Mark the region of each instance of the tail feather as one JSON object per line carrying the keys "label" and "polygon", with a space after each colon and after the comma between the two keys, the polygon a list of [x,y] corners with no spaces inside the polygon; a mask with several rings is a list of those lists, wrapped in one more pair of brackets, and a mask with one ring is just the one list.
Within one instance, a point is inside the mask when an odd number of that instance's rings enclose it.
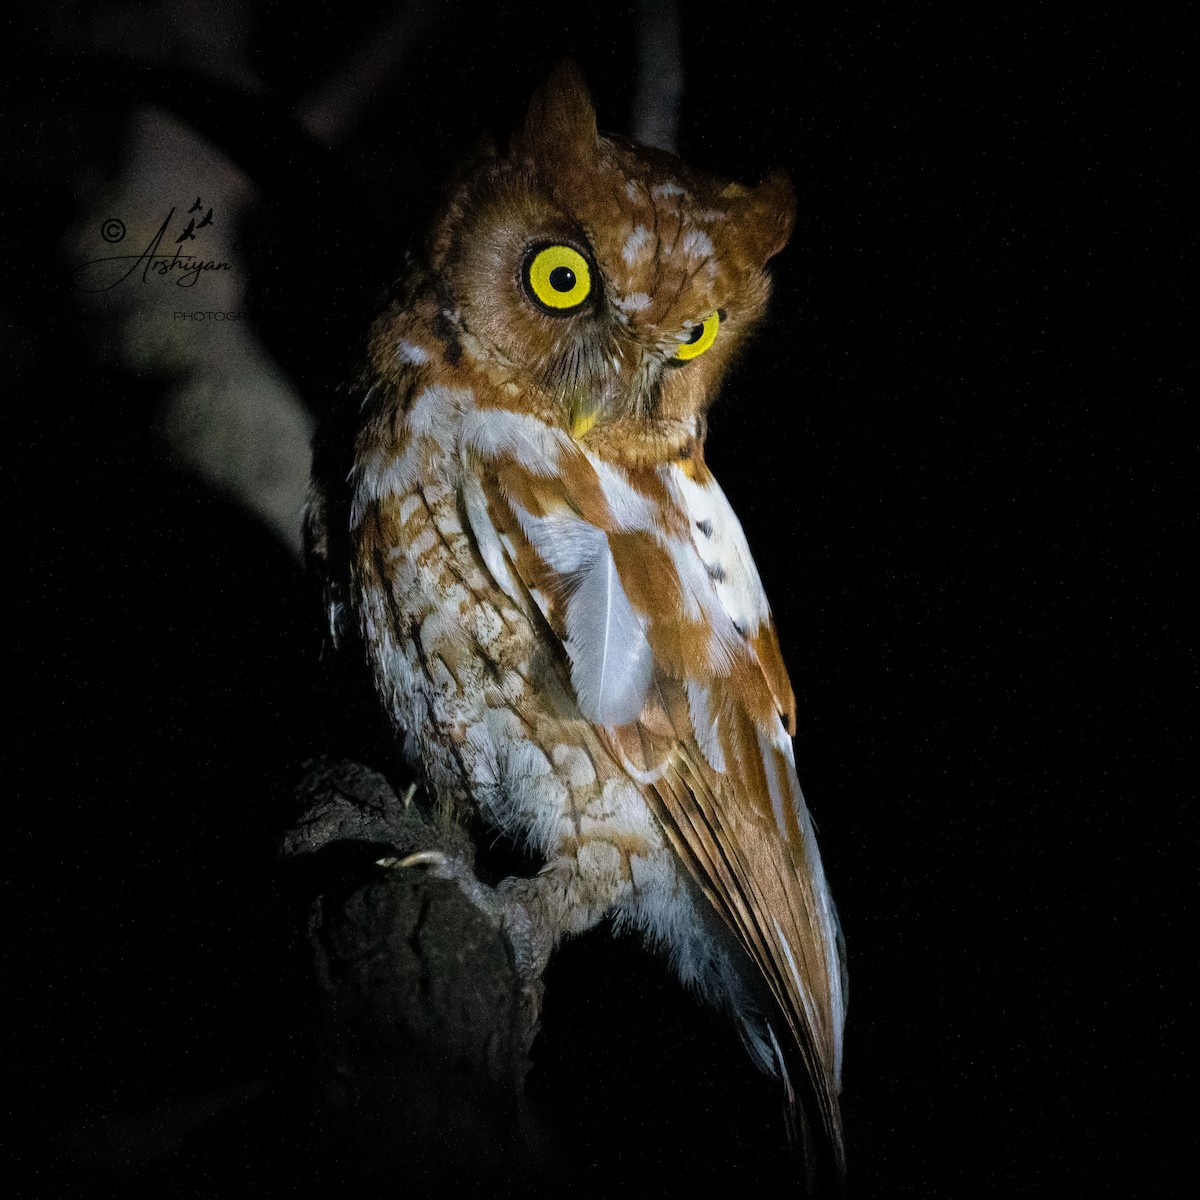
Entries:
{"label": "tail feather", "polygon": [[[782,1047],[769,1022],[766,1027],[771,1041],[775,1068],[784,1088],[784,1112],[789,1148],[802,1173],[806,1194],[813,1196],[843,1196],[846,1188],[846,1165],[840,1113],[836,1097],[822,1096],[811,1081],[791,1038],[785,1038]],[[804,1093],[797,1088],[794,1079],[800,1079]]]}

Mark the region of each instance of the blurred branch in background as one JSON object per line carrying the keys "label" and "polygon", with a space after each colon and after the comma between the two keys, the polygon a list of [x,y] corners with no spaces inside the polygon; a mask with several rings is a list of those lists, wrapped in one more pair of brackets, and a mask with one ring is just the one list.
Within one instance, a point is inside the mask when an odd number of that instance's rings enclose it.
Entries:
{"label": "blurred branch in background", "polygon": [[442,0],[414,0],[392,5],[354,50],[340,61],[298,104],[296,110],[299,123],[321,144],[334,145],[343,139],[369,106],[376,102],[397,83],[406,60],[427,40],[439,22],[447,15],[449,6]]}
{"label": "blurred branch in background", "polygon": [[[161,379],[164,396],[154,425],[167,458],[254,513],[297,557],[301,552],[300,517],[307,486],[314,415],[329,407],[332,390],[351,376],[350,360],[367,327],[363,317],[376,298],[353,269],[355,252],[346,250],[357,212],[338,205],[350,189],[337,190],[335,164],[302,147],[305,139],[334,143],[397,78],[398,68],[435,23],[441,6],[425,3],[394,5],[369,36],[294,111],[270,100],[247,60],[247,11],[223,0],[199,9],[176,1],[161,7],[99,4],[85,21],[54,26],[55,46],[128,87],[131,101],[118,172],[100,187],[90,186],[86,207],[65,239],[64,256],[71,268],[107,255],[145,254],[165,220],[167,229],[155,255],[191,254],[216,266],[189,283],[178,270],[165,286],[141,287],[142,263],[128,281],[99,290],[118,276],[99,267],[74,279],[90,321],[94,350],[105,365]],[[337,259],[336,277],[362,293],[345,306],[337,289],[320,295],[318,284]],[[195,201],[202,205],[190,228],[187,210]],[[199,65],[195,71],[174,68],[180,62]],[[245,128],[232,131],[242,109]],[[338,191],[331,204],[320,198]]]}
{"label": "blurred branch in background", "polygon": [[[153,376],[162,380],[162,399],[154,426],[169,457],[219,492],[237,500],[257,516],[297,555],[300,550],[300,511],[304,500],[314,419],[286,375],[268,353],[248,316],[244,260],[235,245],[242,217],[258,198],[257,188],[228,158],[171,113],[147,104],[129,118],[119,172],[68,234],[70,263],[96,265],[75,272],[74,282],[92,325],[93,349],[106,365]],[[190,253],[218,268],[201,272],[192,286],[141,286],[143,266],[135,261],[105,265],[94,260],[122,254],[133,260],[149,248],[165,225],[156,254]],[[181,284],[187,274],[176,269],[173,284]],[[191,225],[192,238],[175,244]],[[190,216],[186,210],[198,201],[202,207]],[[209,226],[196,230],[209,213]]]}
{"label": "blurred branch in background", "polygon": [[676,0],[637,0],[637,83],[632,108],[631,132],[635,141],[672,152],[677,150],[680,109],[685,85],[679,14]]}
{"label": "blurred branch in background", "polygon": [[[313,419],[288,377],[265,349],[247,313],[245,259],[236,248],[241,221],[262,194],[242,169],[180,116],[154,103],[135,104],[124,131],[119,173],[96,194],[67,237],[69,261],[78,265],[109,254],[140,255],[151,246],[161,225],[166,230],[154,254],[190,254],[219,266],[197,276],[190,286],[177,270],[171,286],[142,286],[142,263],[122,282],[118,266],[77,272],[73,280],[92,323],[93,347],[105,364],[162,379],[163,396],[155,427],[167,457],[218,491],[237,500],[266,524],[295,555],[301,553],[300,514],[305,494]],[[247,13],[241,5],[225,0],[200,7],[174,1],[160,7],[107,4],[96,6],[88,23],[70,30],[72,47],[99,67],[124,61],[143,68],[184,62],[200,64],[205,79],[251,98],[262,89],[247,61]],[[195,203],[202,205],[189,226],[188,209]]]}

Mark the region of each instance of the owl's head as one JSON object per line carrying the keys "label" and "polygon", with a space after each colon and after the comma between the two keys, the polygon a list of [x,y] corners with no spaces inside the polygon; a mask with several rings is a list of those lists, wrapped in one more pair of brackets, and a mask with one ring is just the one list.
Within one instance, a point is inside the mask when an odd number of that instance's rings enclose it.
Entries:
{"label": "owl's head", "polygon": [[461,174],[431,232],[428,246],[429,286],[436,286],[439,311],[451,314],[470,356],[542,415],[562,422],[577,438],[633,436],[695,430],[726,368],[765,307],[770,287],[764,266],[787,242],[794,218],[794,195],[787,177],[776,173],[752,189],[695,171],[671,155],[598,133],[592,101],[575,67],[563,63],[539,91],[506,153],[489,148]]}

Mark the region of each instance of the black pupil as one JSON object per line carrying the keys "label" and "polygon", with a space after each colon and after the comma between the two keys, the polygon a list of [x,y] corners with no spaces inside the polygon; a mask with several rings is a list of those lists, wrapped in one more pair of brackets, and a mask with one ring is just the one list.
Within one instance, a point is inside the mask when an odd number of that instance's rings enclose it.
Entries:
{"label": "black pupil", "polygon": [[557,291],[563,293],[569,292],[575,287],[576,281],[575,273],[569,267],[560,266],[553,269],[549,276],[550,285]]}
{"label": "black pupil", "polygon": [[691,333],[687,340],[684,344],[690,345],[695,343],[702,337],[704,330],[704,326],[703,324],[695,326],[692,330]]}

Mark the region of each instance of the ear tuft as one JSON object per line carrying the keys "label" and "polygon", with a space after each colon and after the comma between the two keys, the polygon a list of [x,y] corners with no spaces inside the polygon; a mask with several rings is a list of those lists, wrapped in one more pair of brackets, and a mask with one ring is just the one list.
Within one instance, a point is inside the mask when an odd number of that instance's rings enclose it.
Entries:
{"label": "ear tuft", "polygon": [[597,131],[594,107],[585,82],[576,64],[571,59],[563,59],[553,68],[545,81],[533,96],[522,127],[514,138],[513,150],[539,159],[544,155],[559,156],[594,150],[597,142]]}
{"label": "ear tuft", "polygon": [[782,250],[790,238],[794,225],[796,206],[796,199],[793,186],[785,171],[775,170],[752,191],[750,205],[750,217],[764,262]]}

